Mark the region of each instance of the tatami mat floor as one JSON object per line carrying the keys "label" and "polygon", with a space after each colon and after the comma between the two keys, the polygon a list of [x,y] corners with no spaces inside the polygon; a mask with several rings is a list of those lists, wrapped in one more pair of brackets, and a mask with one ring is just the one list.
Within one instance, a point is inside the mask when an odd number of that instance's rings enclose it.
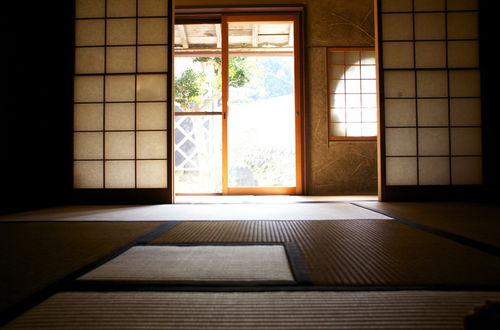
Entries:
{"label": "tatami mat floor", "polygon": [[[108,221],[96,221],[117,210],[115,206],[81,209],[77,217],[84,217],[85,221],[65,220],[72,208],[66,207],[29,213],[22,221],[10,221],[3,216],[0,222],[0,310],[2,322],[9,320],[57,293],[71,290],[73,281],[78,277],[135,245],[251,243],[293,244],[312,282],[292,290],[361,291],[412,290],[444,290],[452,292],[485,290],[497,298],[500,291],[500,256],[497,252],[500,224],[498,206],[486,204],[430,203],[379,203],[374,201],[334,202],[316,202],[318,207],[331,204],[348,205],[348,209],[365,211],[378,217],[374,219],[367,217],[331,221],[299,220],[290,219],[286,220],[216,221],[216,215],[210,214],[212,221],[132,221],[127,217],[119,221],[122,208]],[[455,236],[468,240],[454,240]],[[467,244],[474,241],[481,245]],[[491,249],[482,249],[477,247],[485,246]],[[443,232],[453,234],[446,237]]]}

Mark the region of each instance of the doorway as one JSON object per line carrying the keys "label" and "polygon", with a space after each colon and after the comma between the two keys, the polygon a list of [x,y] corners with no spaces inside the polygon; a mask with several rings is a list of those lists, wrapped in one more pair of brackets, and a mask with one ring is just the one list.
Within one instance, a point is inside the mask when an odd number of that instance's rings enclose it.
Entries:
{"label": "doorway", "polygon": [[174,80],[175,100],[175,191],[177,195],[196,194],[246,195],[251,194],[302,194],[301,113],[299,16],[294,14],[278,15],[227,15],[208,22],[185,22],[175,25]]}

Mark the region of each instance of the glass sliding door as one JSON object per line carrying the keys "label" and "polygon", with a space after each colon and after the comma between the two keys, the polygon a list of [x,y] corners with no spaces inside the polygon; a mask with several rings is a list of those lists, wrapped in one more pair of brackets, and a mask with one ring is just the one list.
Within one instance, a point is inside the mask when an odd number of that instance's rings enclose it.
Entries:
{"label": "glass sliding door", "polygon": [[297,45],[298,15],[257,15],[253,16],[222,16],[221,24],[176,24],[175,81],[175,181],[177,194],[300,194],[302,189],[301,162],[300,59]]}
{"label": "glass sliding door", "polygon": [[227,161],[226,193],[232,194],[274,194],[295,194],[300,188],[300,162],[296,162],[300,157],[300,131],[297,126],[300,115],[298,100],[299,89],[296,70],[297,65],[295,34],[296,20],[290,16],[267,16],[244,17],[238,16],[227,17],[224,23],[225,37],[223,46],[227,47],[224,58],[227,65],[225,91],[227,97],[226,120],[227,140],[225,154]]}
{"label": "glass sliding door", "polygon": [[222,193],[222,112],[221,65],[220,24],[184,24],[176,26],[175,71],[174,89],[175,93],[175,187],[176,193]]}

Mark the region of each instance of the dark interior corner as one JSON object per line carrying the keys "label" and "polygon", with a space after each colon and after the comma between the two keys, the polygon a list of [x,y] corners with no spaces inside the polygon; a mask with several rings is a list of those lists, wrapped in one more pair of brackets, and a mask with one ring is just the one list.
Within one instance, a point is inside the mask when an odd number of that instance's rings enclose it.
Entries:
{"label": "dark interior corner", "polygon": [[73,5],[71,1],[52,3],[29,1],[26,3],[14,2],[10,10],[6,11],[5,34],[7,38],[5,49],[8,57],[4,63],[7,71],[7,89],[4,89],[2,113],[2,168],[2,189],[3,193],[2,212],[8,212],[64,204],[71,187],[71,116],[73,63],[72,59],[73,29]]}

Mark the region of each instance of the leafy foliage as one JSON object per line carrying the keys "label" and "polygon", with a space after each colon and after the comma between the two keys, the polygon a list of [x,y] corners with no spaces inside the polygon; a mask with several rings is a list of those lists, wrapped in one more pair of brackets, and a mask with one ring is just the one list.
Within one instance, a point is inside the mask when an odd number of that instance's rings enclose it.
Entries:
{"label": "leafy foliage", "polygon": [[184,71],[179,78],[176,78],[174,83],[175,95],[175,101],[180,104],[183,109],[189,108],[191,103],[197,104],[201,103],[202,89],[202,85],[205,81],[206,78],[204,72],[197,72],[191,68]]}

